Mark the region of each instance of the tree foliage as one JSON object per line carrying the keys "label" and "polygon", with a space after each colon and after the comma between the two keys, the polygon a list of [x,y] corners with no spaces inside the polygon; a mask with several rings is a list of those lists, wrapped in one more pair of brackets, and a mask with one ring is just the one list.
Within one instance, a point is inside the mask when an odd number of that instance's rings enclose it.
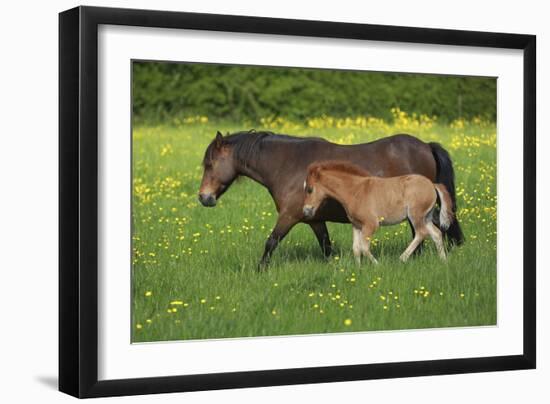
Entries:
{"label": "tree foliage", "polygon": [[481,117],[492,120],[496,120],[496,78],[435,75],[315,69],[153,62],[134,62],[132,87],[134,119],[138,122],[160,122],[166,119],[196,115],[205,115],[212,119],[250,120],[257,121],[261,118],[271,116],[297,120],[324,115],[339,117],[364,115],[391,119],[390,108],[397,107],[410,113],[434,115],[445,121],[461,118]]}

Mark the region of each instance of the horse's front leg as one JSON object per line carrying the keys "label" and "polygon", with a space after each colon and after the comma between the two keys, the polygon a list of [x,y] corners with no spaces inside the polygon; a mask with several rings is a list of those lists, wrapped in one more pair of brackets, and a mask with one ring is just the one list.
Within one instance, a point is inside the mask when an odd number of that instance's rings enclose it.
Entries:
{"label": "horse's front leg", "polygon": [[326,258],[330,257],[332,251],[331,242],[329,236],[328,230],[325,222],[311,222],[307,224],[309,224],[315,234],[316,237],[323,253]]}
{"label": "horse's front leg", "polygon": [[280,214],[278,218],[277,222],[272,232],[266,242],[265,245],[264,253],[259,264],[258,271],[265,270],[269,263],[272,254],[275,249],[278,245],[281,240],[285,237],[290,230],[297,222],[295,219],[287,215]]}

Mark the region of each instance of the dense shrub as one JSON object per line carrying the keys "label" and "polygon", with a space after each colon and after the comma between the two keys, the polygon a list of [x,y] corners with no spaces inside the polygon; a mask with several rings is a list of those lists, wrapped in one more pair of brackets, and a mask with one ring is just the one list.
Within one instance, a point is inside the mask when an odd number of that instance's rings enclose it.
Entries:
{"label": "dense shrub", "polygon": [[337,117],[364,115],[391,119],[390,108],[397,107],[406,112],[439,116],[440,120],[449,121],[459,118],[481,117],[492,120],[496,120],[496,79],[492,78],[413,74],[293,68],[147,62],[133,62],[133,109],[135,122],[161,122],[166,119],[196,115],[205,115],[212,119],[250,120],[256,121],[263,117],[272,116],[300,120],[325,114]]}

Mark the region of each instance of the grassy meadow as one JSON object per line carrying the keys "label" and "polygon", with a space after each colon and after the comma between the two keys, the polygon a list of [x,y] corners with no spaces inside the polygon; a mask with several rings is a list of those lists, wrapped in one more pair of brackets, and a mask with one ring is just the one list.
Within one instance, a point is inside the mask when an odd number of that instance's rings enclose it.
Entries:
{"label": "grassy meadow", "polygon": [[[297,122],[280,119],[263,119],[260,126],[245,122],[212,122],[206,117],[199,116],[173,120],[160,126],[143,125],[134,127],[133,144],[132,342],[237,337],[490,325],[496,324],[496,130],[494,123],[478,119],[454,121],[450,124],[440,124],[434,117],[410,115],[394,108],[392,120],[358,117],[339,119],[325,116]],[[320,136],[337,143],[348,144],[366,142],[404,131],[427,141],[438,141],[449,151],[454,161],[457,188],[458,214],[466,239],[464,246],[452,250],[446,263],[440,261],[431,240],[426,241],[424,252],[403,265],[398,258],[412,238],[408,224],[383,227],[374,235],[373,253],[381,263],[375,267],[365,259],[360,267],[355,264],[352,253],[352,231],[350,225],[328,223],[335,254],[328,260],[323,258],[313,232],[304,224],[297,225],[276,249],[267,273],[257,273],[256,268],[277,216],[273,201],[265,188],[246,178],[237,180],[213,208],[202,207],[196,198],[202,174],[201,163],[205,148],[219,129],[222,133],[253,129],[303,136]]]}

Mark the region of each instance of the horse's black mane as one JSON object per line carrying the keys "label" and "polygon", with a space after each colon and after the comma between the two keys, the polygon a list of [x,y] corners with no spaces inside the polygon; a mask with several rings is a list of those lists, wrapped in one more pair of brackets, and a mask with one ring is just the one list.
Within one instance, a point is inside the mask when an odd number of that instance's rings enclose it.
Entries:
{"label": "horse's black mane", "polygon": [[[263,147],[267,141],[275,141],[294,142],[298,143],[310,139],[325,140],[318,138],[304,138],[264,131],[249,130],[229,134],[223,137],[222,145],[232,146],[233,156],[240,164],[246,165],[254,159],[260,158]],[[215,145],[215,140],[209,144],[205,154],[205,161],[207,156],[212,156],[212,152]]]}
{"label": "horse's black mane", "polygon": [[257,132],[254,130],[249,131],[244,131],[231,134],[224,137],[223,144],[232,146],[233,156],[239,163],[246,165],[253,158],[258,159],[261,151],[264,139],[275,136],[281,136],[267,131],[261,132]]}

